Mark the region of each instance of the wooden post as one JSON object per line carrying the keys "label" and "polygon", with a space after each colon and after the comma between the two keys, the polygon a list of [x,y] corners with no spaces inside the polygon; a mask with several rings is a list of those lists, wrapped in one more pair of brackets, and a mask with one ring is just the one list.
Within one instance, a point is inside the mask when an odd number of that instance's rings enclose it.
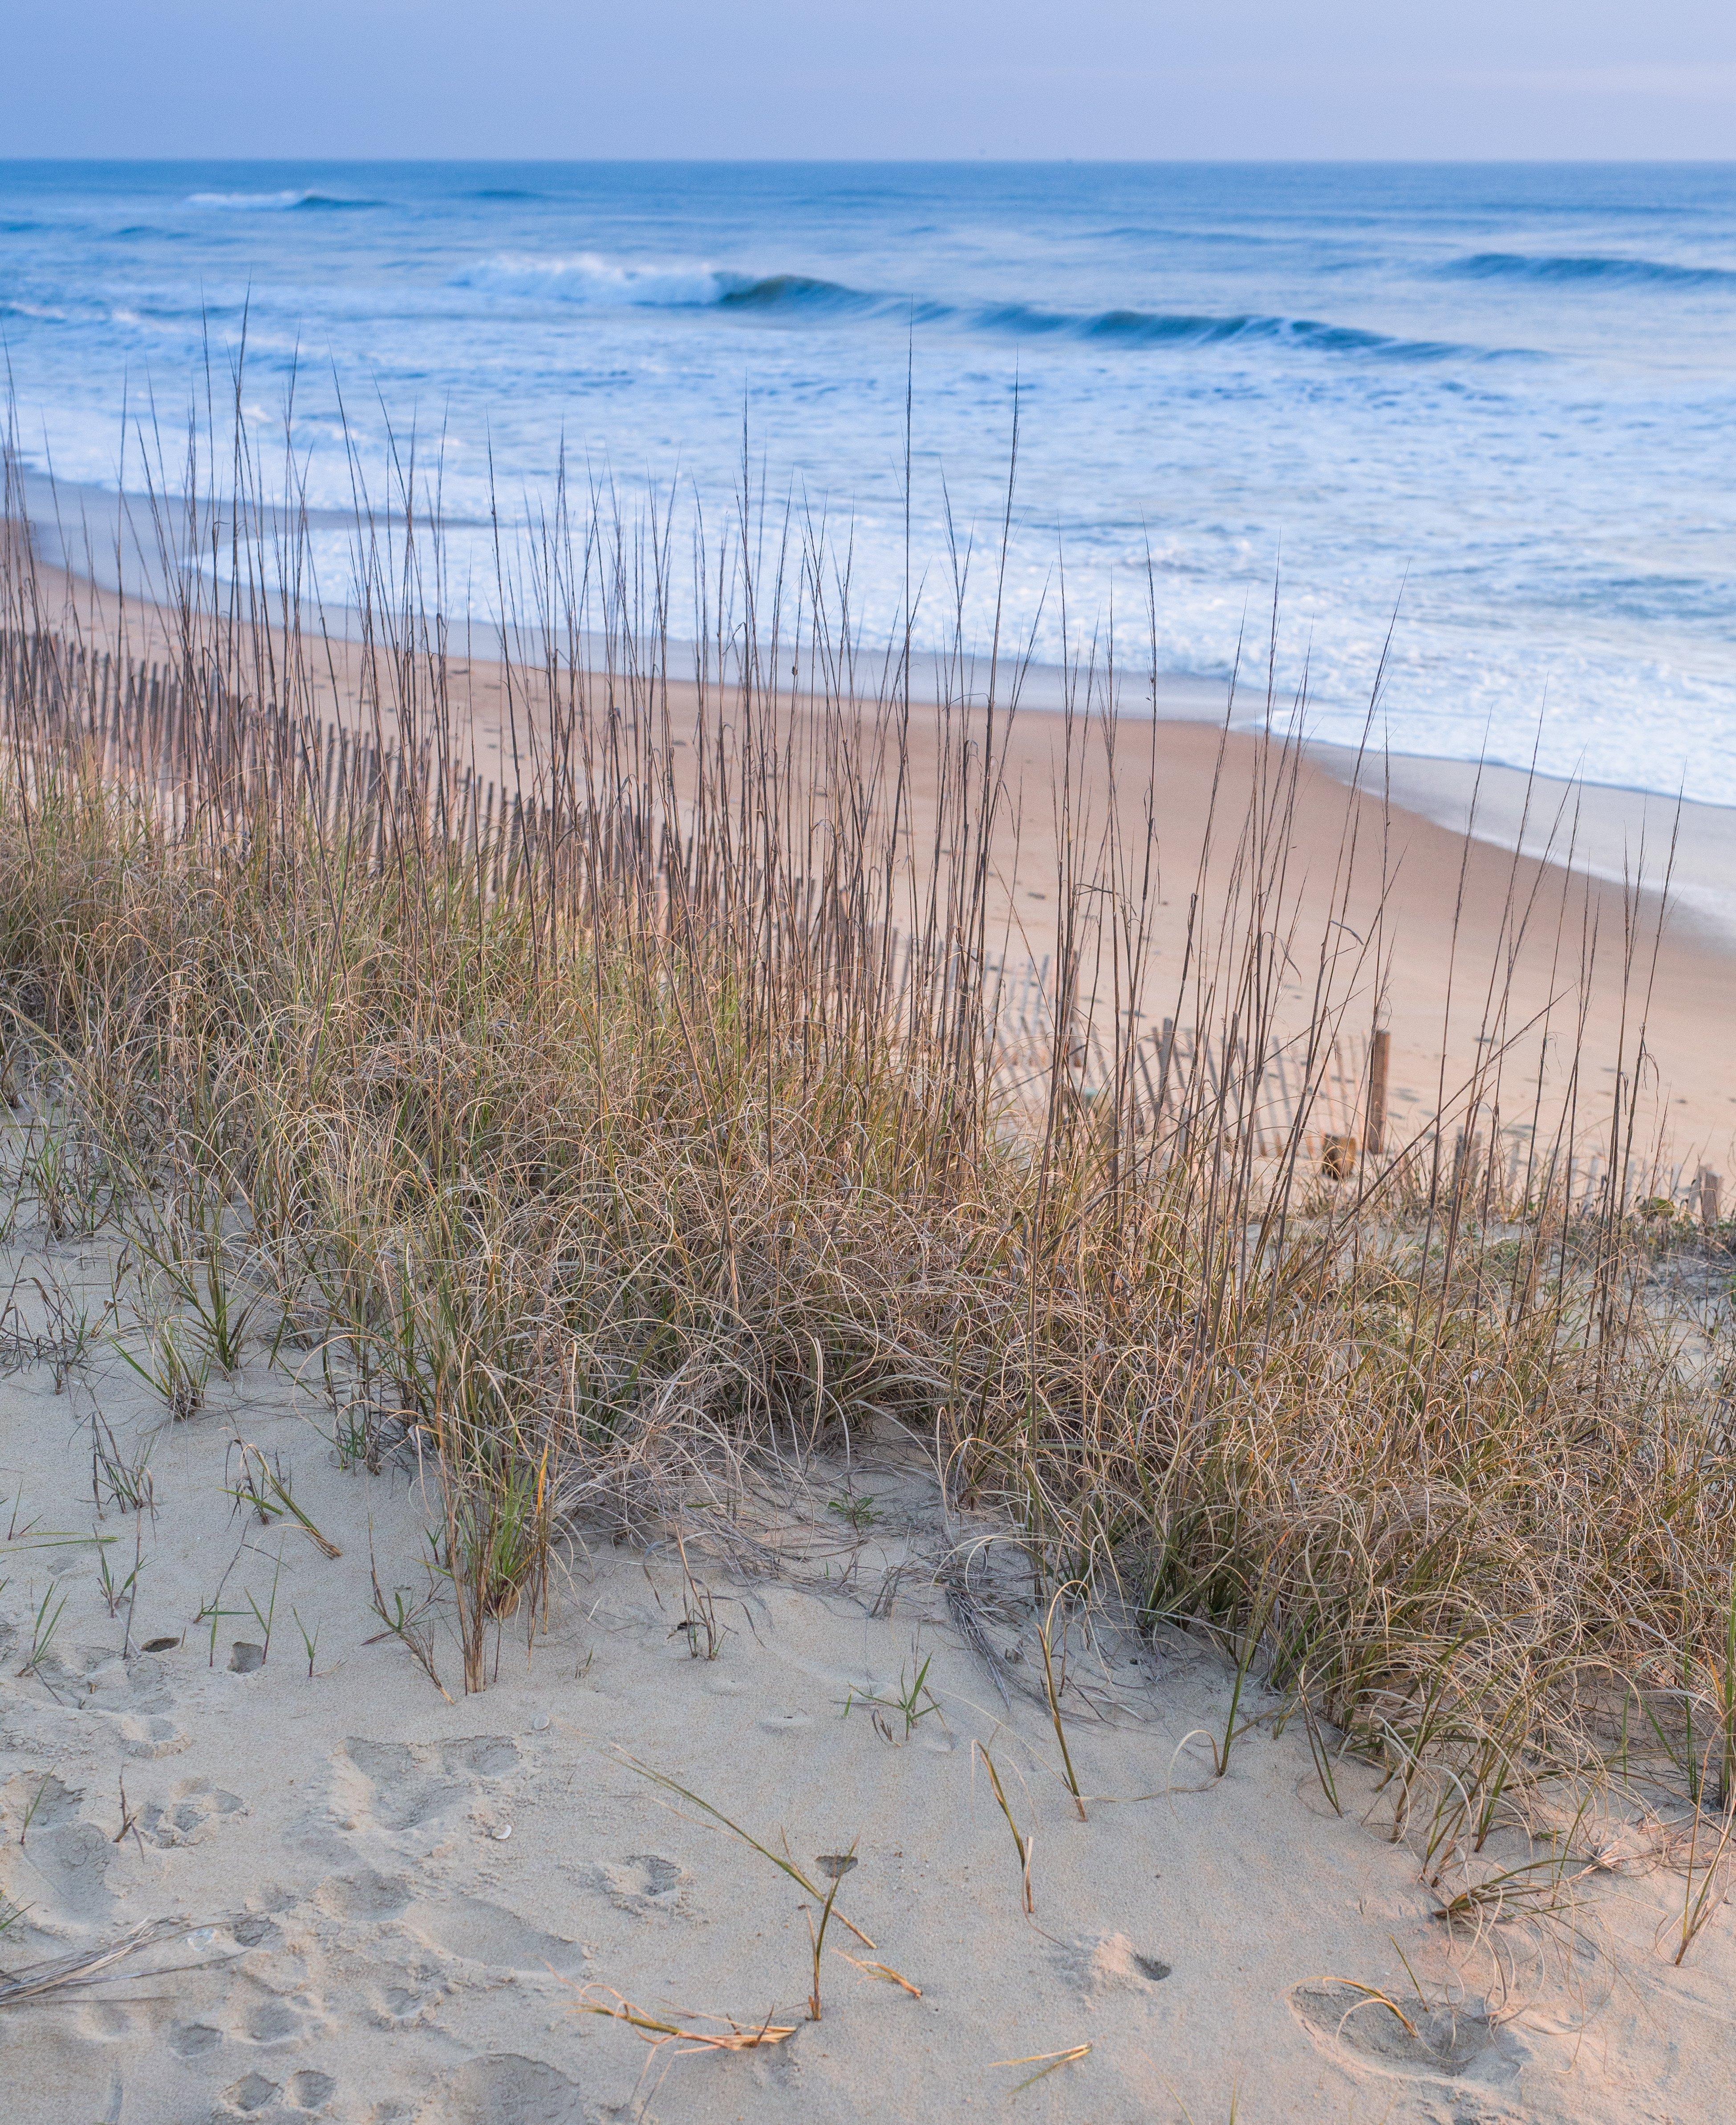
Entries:
{"label": "wooden post", "polygon": [[1721,1176],[1708,1167],[1701,1166],[1698,1174],[1700,1209],[1702,1222],[1709,1229],[1720,1223]]}
{"label": "wooden post", "polygon": [[1380,1156],[1383,1151],[1387,1107],[1390,1037],[1390,1030],[1377,1025],[1372,1031],[1370,1051],[1370,1075],[1364,1133],[1364,1149],[1369,1156]]}

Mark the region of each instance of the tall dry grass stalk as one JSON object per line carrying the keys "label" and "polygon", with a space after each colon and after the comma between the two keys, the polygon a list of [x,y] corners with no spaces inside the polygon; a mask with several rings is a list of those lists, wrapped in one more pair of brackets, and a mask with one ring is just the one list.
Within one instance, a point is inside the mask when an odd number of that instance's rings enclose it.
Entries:
{"label": "tall dry grass stalk", "polygon": [[[1611,1764],[1727,1802],[1736,1758],[1730,1670],[1735,1514],[1728,1342],[1690,1345],[1648,1295],[1655,1245],[1630,1216],[1635,1109],[1618,1099],[1602,1198],[1588,1208],[1560,1185],[1576,1099],[1516,1090],[1512,966],[1530,925],[1552,919],[1562,971],[1579,973],[1592,941],[1526,898],[1516,863],[1498,963],[1478,970],[1487,1059],[1423,1138],[1335,1185],[1321,1179],[1311,1110],[1349,1000],[1366,1010],[1388,945],[1346,939],[1347,845],[1329,922],[1304,935],[1291,831],[1299,756],[1274,736],[1244,811],[1214,818],[1183,965],[1160,997],[1153,968],[1155,726],[1117,721],[1113,673],[1073,666],[1056,799],[1061,841],[1052,1062],[1039,1116],[1013,1105],[996,1067],[995,969],[1009,945],[1004,766],[1021,655],[997,638],[973,667],[956,625],[937,709],[913,700],[908,614],[901,646],[877,662],[854,640],[846,572],[807,523],[745,504],[711,543],[696,520],[689,573],[707,641],[684,653],[670,638],[675,535],[566,491],[516,558],[502,545],[508,763],[499,788],[476,773],[444,610],[439,530],[412,475],[357,510],[359,605],[341,629],[313,605],[304,512],[265,490],[244,450],[228,469],[239,505],[214,501],[195,453],[161,563],[156,669],[81,638],[13,535],[0,642],[0,978],[11,1082],[51,1115],[196,1312],[268,1292],[275,1350],[327,1386],[341,1451],[368,1467],[406,1441],[437,1464],[449,1571],[470,1689],[514,1617],[534,1636],[550,1600],[550,1553],[586,1518],[641,1532],[729,1496],[749,1466],[800,1458],[855,1426],[892,1425],[931,1450],[952,1499],[1000,1513],[1029,1559],[1033,1595],[1112,1588],[1152,1624],[1197,1625],[1381,1763],[1401,1811],[1427,1776],[1475,1845],[1504,1805]],[[1211,1036],[1218,1060],[1158,1103],[1134,1063],[1141,1027],[1161,1011]],[[1305,1094],[1275,1152],[1256,1114],[1258,1072],[1274,1039],[1300,1058]],[[1619,1085],[1643,1070],[1646,959],[1637,902],[1617,978],[1635,1000]],[[1516,1191],[1478,1143],[1531,1096],[1536,1147]],[[1307,968],[1300,1016],[1286,1019],[1289,970]],[[1084,1081],[1086,1029],[1112,1067]]]}

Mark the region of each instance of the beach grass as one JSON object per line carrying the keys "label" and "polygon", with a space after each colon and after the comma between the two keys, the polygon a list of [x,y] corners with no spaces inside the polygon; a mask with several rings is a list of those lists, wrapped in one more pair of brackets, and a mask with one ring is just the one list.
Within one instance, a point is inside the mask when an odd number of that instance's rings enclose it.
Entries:
{"label": "beach grass", "polygon": [[[591,495],[543,528],[501,645],[515,781],[487,794],[471,769],[438,586],[438,526],[410,506],[356,518],[362,609],[340,636],[285,599],[306,533],[280,505],[256,544],[219,551],[237,515],[186,497],[220,570],[166,551],[167,653],[155,672],[70,629],[17,535],[7,544],[0,684],[0,1003],[34,1196],[51,1234],[117,1223],[176,1303],[139,1364],[182,1419],[249,1346],[326,1387],[346,1465],[412,1451],[439,1475],[435,1561],[471,1692],[489,1684],[509,1621],[533,1642],[548,1615],[560,1545],[586,1526],[638,1539],[718,1524],[746,1483],[874,1427],[929,1454],[948,1504],[989,1518],[1042,1614],[1048,1708],[1066,1757],[1051,1650],[1069,1608],[1111,1601],[1146,1630],[1196,1630],[1318,1737],[1320,1762],[1346,1749],[1381,1766],[1396,1828],[1427,1807],[1436,1845],[1468,1853],[1547,1788],[1625,1782],[1726,1808],[1736,1756],[1731,1340],[1670,1302],[1655,1272],[1665,1256],[1727,1274],[1726,1235],[1635,1211],[1647,1194],[1638,1114],[1651,913],[1636,897],[1613,974],[1633,1003],[1597,1195],[1569,1193],[1564,1154],[1587,1118],[1571,1066],[1553,1107],[1503,1078],[1515,1027],[1507,968],[1480,968],[1486,1060],[1414,1143],[1325,1151],[1307,1092],[1276,1148],[1254,1119],[1250,1074],[1280,1031],[1317,1091],[1349,1002],[1379,991],[1381,941],[1304,933],[1289,860],[1299,755],[1276,735],[1246,812],[1216,820],[1169,1009],[1225,1058],[1153,1114],[1133,1062],[1134,1028],[1159,1002],[1148,949],[1155,851],[1115,808],[1089,814],[1081,762],[1106,750],[1123,783],[1160,771],[1155,727],[1122,728],[1082,667],[1054,796],[1063,855],[1051,1058],[1034,1114],[997,1067],[995,973],[1008,951],[1004,747],[1020,664],[994,644],[986,691],[931,709],[851,639],[840,565],[816,531],[753,518],[694,558],[712,641],[682,669],[667,629],[667,540]],[[1517,1186],[1478,1147],[1527,1095],[1536,1127]],[[1589,942],[1556,912],[1566,1047]],[[262,1456],[243,1486],[260,1513],[300,1515]],[[379,1613],[438,1681],[425,1616]],[[937,780],[918,813],[910,736],[931,728]],[[1107,1039],[1110,1071],[1085,1081],[1084,1028]],[[346,738],[329,736],[339,667],[350,674]],[[1507,937],[1536,917],[1515,883]]]}

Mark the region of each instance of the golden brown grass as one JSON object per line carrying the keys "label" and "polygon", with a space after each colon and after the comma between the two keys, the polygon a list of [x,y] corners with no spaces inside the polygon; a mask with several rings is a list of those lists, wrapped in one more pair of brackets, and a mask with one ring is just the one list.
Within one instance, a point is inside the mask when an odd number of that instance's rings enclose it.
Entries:
{"label": "golden brown grass", "polygon": [[[951,1498],[1002,1515],[1055,1628],[1058,1590],[1117,1594],[1146,1624],[1197,1627],[1308,1715],[1310,1735],[1381,1763],[1400,1825],[1425,1794],[1441,1836],[1471,1849],[1543,1783],[1621,1774],[1727,1806],[1736,1774],[1736,1511],[1728,1339],[1686,1342],[1648,1284],[1660,1246],[1716,1255],[1717,1238],[1662,1240],[1629,1217],[1632,1110],[1615,1114],[1603,1199],[1569,1204],[1542,1150],[1515,1200],[1446,1131],[1336,1184],[1321,1176],[1305,1111],[1277,1156],[1258,1146],[1244,1069],[1280,1021],[1285,968],[1317,969],[1295,1050],[1321,1073],[1349,982],[1378,973],[1338,937],[1301,938],[1286,866],[1296,755],[1277,740],[1248,814],[1213,829],[1235,852],[1221,904],[1199,907],[1179,997],[1227,1061],[1155,1129],[1127,1056],[1152,978],[1146,949],[1152,855],[1109,817],[1067,834],[1054,1066],[1039,1126],[1009,1110],[995,1067],[993,841],[1015,660],[983,704],[923,710],[892,679],[859,700],[822,550],[788,534],[767,580],[746,532],[707,578],[735,582],[691,723],[675,723],[652,554],[597,517],[547,533],[534,591],[537,653],[510,681],[521,804],[485,815],[462,778],[442,630],[410,570],[362,616],[361,695],[381,761],[332,800],[319,639],[252,578],[222,600],[187,575],[175,619],[176,722],[148,759],[111,671],[48,625],[26,554],[10,545],[0,690],[0,985],[11,1076],[91,1218],[119,1217],[215,1363],[264,1297],[275,1359],[326,1389],[339,1451],[365,1469],[407,1443],[436,1464],[466,1689],[485,1686],[509,1618],[533,1638],[548,1615],[553,1546],[583,1522],[647,1534],[862,1425],[893,1426],[930,1451]],[[1448,1113],[1470,1146],[1499,1105],[1508,1010],[1500,967],[1488,975],[1489,1062]],[[933,845],[912,846],[907,736],[915,715],[937,716],[941,769]],[[836,686],[798,706],[779,690],[793,635]],[[1105,1085],[1080,1083],[1076,1034],[1089,1015],[1122,1058]],[[1066,756],[1119,741],[1082,689]],[[1644,945],[1636,920],[1621,969],[1643,1020]],[[601,606],[614,661],[597,675],[579,647]]]}

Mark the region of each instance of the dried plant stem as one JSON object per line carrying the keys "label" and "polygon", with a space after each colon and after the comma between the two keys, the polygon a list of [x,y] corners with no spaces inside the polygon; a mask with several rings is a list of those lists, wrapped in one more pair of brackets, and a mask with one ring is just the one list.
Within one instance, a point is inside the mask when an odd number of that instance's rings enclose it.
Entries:
{"label": "dried plant stem", "polygon": [[[769,2019],[759,2025],[742,2025],[730,2021],[722,2033],[696,2028],[691,2020],[680,2022],[647,2013],[607,1987],[587,1986],[586,1992],[606,1991],[614,2005],[584,1997],[573,2011],[596,2014],[624,2024],[655,2046],[676,2040],[696,2052],[741,2052],[781,2043],[794,2034],[796,2025],[781,2025]],[[699,2019],[724,2021],[722,2017],[705,2016]]]}
{"label": "dried plant stem", "polygon": [[1034,1834],[1028,1835],[1020,1831],[1014,1816],[996,1768],[988,1749],[980,1742],[973,1742],[973,1750],[980,1756],[989,1775],[995,1797],[1010,1831],[1019,1863],[1023,1911],[1028,1917],[1035,1915],[1032,1878]]}
{"label": "dried plant stem", "polygon": [[1051,1657],[1051,1639],[1056,1607],[1069,1589],[1063,1589],[1051,1600],[1045,1622],[1038,1632],[1043,1663],[1046,1694],[1061,1758],[1067,1785],[1081,1822],[1087,1820],[1085,1807],[1067,1742]]}

